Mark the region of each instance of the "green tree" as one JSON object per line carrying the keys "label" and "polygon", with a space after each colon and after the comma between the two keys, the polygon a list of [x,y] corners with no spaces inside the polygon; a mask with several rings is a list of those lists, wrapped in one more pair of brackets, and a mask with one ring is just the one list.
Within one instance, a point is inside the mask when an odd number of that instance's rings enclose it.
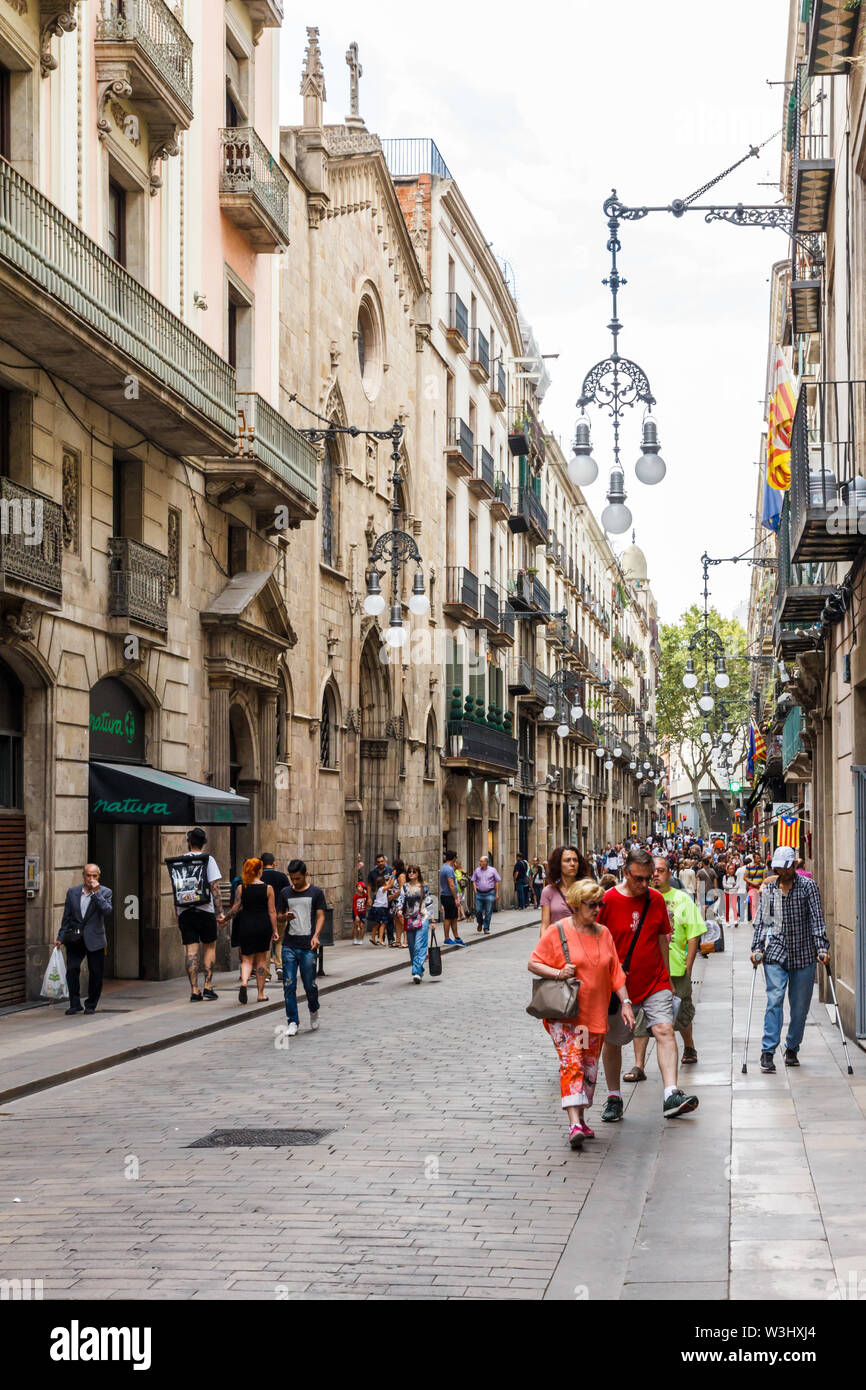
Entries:
{"label": "green tree", "polygon": [[[710,828],[700,795],[701,788],[709,781],[724,802],[731,821],[738,798],[729,791],[728,781],[743,779],[747,748],[750,711],[749,694],[750,684],[746,634],[739,621],[724,618],[713,608],[708,611],[709,626],[718,633],[724,645],[731,685],[721,691],[714,684],[714,666],[711,660],[708,674],[715,705],[706,716],[698,707],[704,676],[702,646],[693,651],[698,682],[697,689],[687,690],[683,684],[690,639],[703,628],[703,611],[693,604],[675,624],[661,625],[660,681],[656,704],[658,737],[679,759],[688,777],[699,813],[702,834],[706,836]],[[730,776],[724,775],[718,765],[719,744],[725,719],[732,735],[729,747]],[[714,742],[708,744],[700,742],[705,723]]]}

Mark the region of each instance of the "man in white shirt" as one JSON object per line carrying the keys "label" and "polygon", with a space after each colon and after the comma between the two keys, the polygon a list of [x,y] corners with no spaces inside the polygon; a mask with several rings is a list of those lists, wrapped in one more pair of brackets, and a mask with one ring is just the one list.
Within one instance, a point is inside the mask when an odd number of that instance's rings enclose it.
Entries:
{"label": "man in white shirt", "polygon": [[[178,924],[186,954],[186,967],[191,989],[190,1002],[216,1001],[218,997],[212,987],[218,926],[225,921],[218,886],[221,880],[221,873],[213,857],[208,854],[206,869],[207,880],[210,888],[210,900],[206,903],[178,910]],[[198,826],[187,833],[188,853],[184,858],[202,857],[208,840],[205,831]],[[199,992],[198,977],[201,970],[204,975],[204,989]]]}

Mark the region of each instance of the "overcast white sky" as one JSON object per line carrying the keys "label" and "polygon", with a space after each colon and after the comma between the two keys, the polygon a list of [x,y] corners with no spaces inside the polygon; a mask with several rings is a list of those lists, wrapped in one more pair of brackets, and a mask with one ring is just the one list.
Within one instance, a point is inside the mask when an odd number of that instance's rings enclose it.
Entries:
{"label": "overcast white sky", "polygon": [[[346,48],[355,39],[363,66],[360,109],[369,129],[384,137],[433,137],[486,235],[514,267],[519,301],[545,353],[560,353],[543,410],[545,422],[566,444],[572,439],[577,397],[586,371],[610,352],[610,296],[601,283],[609,264],[602,204],[613,186],[626,204],[663,203],[688,195],[782,125],[783,89],[766,85],[783,77],[788,0],[760,0],[728,6],[704,0],[573,0],[535,5],[444,0],[416,11],[394,0],[362,8],[348,0],[329,0],[299,16],[290,0],[282,33],[282,122],[298,123],[306,24],[319,24],[329,100],[325,121],[341,123],[349,108]],[[637,542],[644,548],[663,620],[670,621],[701,595],[700,555],[733,556],[751,547],[766,358],[770,267],[790,251],[783,233],[705,224],[699,212],[679,219],[660,213],[622,227],[620,267],[629,282],[620,298],[621,353],[638,361],[650,378],[668,477],[654,489],[639,484],[632,469],[639,455],[640,410],[630,411],[625,424],[623,458]],[[780,138],[699,201],[776,203]],[[722,565],[711,575],[712,601],[727,615],[748,596],[749,568]],[[593,411],[593,435],[601,477],[586,495],[597,515],[603,507],[610,456],[603,419]],[[613,540],[620,552],[631,538]]]}

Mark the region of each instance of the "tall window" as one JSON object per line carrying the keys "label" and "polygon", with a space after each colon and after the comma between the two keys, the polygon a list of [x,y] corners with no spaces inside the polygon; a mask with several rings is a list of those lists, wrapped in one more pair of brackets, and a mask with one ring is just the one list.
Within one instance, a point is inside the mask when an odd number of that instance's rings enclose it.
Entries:
{"label": "tall window", "polygon": [[127,262],[126,216],[127,214],[126,191],[113,180],[109,183],[108,206],[108,253],[120,264],[125,266]]}
{"label": "tall window", "polygon": [[326,689],[323,696],[322,705],[320,731],[320,766],[324,768],[335,768],[337,764],[337,744],[336,707],[333,693],[330,689]]}
{"label": "tall window", "polygon": [[276,734],[276,760],[277,764],[286,762],[286,703],[284,691],[279,689],[277,696],[276,719],[277,723]]}
{"label": "tall window", "polygon": [[11,449],[10,432],[11,428],[10,393],[0,387],[0,477],[5,477],[9,475],[9,469]]}
{"label": "tall window", "polygon": [[181,544],[181,512],[175,508],[169,507],[168,512],[168,525],[167,529],[168,549],[168,578],[169,592],[172,597],[180,597],[180,566]]}
{"label": "tall window", "polygon": [[429,780],[435,779],[435,765],[436,743],[435,722],[432,713],[428,717],[426,731],[424,758],[424,779]]}
{"label": "tall window", "polygon": [[322,525],[322,558],[327,565],[334,567],[336,550],[334,497],[335,469],[334,447],[332,441],[327,440],[321,473],[322,487],[321,521]]}

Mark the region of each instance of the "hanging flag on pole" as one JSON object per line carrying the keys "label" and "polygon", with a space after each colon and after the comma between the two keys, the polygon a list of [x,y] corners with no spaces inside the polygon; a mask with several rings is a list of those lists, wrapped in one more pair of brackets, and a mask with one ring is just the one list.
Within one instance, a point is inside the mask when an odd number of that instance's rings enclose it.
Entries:
{"label": "hanging flag on pole", "polygon": [[796,812],[780,814],[777,826],[777,847],[789,846],[798,851],[800,840],[800,818]]}
{"label": "hanging flag on pole", "polygon": [[753,717],[750,723],[747,757],[747,773],[750,780],[754,778],[757,766],[766,764],[766,742]]}
{"label": "hanging flag on pole", "polygon": [[796,401],[796,388],[781,349],[775,347],[772,388],[769,405],[766,450],[766,469],[764,483],[762,519],[763,527],[778,533],[784,496],[791,486],[791,441]]}

